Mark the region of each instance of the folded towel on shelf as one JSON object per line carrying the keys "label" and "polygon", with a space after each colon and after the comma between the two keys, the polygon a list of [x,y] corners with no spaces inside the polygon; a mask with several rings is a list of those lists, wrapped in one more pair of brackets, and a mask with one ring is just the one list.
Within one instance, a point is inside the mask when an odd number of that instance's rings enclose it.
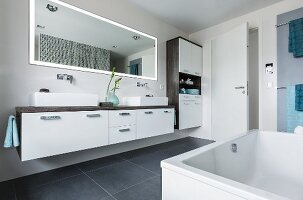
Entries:
{"label": "folded towel on shelf", "polygon": [[295,86],[295,110],[299,111],[303,111],[303,84],[299,84]]}
{"label": "folded towel on shelf", "polygon": [[302,57],[303,55],[303,18],[299,18],[301,19],[298,19],[290,21],[289,26],[289,52],[292,53],[293,53],[294,57]]}
{"label": "folded towel on shelf", "polygon": [[5,148],[16,147],[20,145],[19,137],[18,133],[16,120],[15,116],[11,115],[10,117],[9,115],[8,123],[7,127],[5,140],[4,142],[4,146]]}

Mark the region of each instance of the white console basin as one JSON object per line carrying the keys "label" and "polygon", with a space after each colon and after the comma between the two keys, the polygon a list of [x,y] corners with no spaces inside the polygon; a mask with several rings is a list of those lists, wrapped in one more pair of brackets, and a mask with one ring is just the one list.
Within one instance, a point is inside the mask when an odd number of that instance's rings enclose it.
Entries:
{"label": "white console basin", "polygon": [[30,106],[97,106],[99,101],[99,99],[98,95],[93,94],[73,93],[48,93],[36,92],[30,95]]}
{"label": "white console basin", "polygon": [[167,106],[168,104],[168,98],[166,97],[124,97],[123,100],[123,105],[130,106]]}

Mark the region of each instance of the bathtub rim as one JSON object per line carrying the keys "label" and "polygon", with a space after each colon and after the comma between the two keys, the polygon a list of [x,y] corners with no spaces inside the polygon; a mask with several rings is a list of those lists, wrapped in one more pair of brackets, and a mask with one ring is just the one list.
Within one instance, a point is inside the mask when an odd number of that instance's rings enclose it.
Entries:
{"label": "bathtub rim", "polygon": [[302,138],[302,135],[296,135],[283,132],[265,131],[255,130],[251,130],[220,142],[215,142],[211,144],[199,148],[176,156],[165,160],[161,161],[161,168],[164,168],[165,170],[169,170],[187,177],[198,181],[208,185],[240,197],[245,199],[252,200],[256,199],[261,200],[290,200],[289,198],[285,197],[260,189],[226,178],[191,166],[185,163],[184,161],[204,153],[232,141],[240,139],[249,135],[256,134],[275,134],[279,133],[285,134],[289,134],[289,136],[297,136]]}

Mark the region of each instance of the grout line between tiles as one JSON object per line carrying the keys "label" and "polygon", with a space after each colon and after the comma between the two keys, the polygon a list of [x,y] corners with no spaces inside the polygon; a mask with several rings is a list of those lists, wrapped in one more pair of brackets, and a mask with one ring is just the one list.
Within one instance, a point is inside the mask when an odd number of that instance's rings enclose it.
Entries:
{"label": "grout line between tiles", "polygon": [[[114,196],[99,184],[92,178],[78,167],[77,166],[78,170],[79,170],[92,181],[103,190],[111,197],[115,200],[117,200]],[[107,198],[109,196],[102,198],[103,199]]]}
{"label": "grout line between tiles", "polygon": [[[86,171],[81,169],[82,168],[78,167],[76,168],[81,171],[82,173],[82,171],[86,173],[94,172],[104,168],[107,167],[108,167],[118,164],[119,162],[123,162],[125,160],[120,157],[116,155],[112,155],[120,159],[122,160],[108,165],[107,165],[94,169]],[[88,161],[87,161],[85,162],[90,162]]]}
{"label": "grout line between tiles", "polygon": [[123,158],[121,157],[119,157],[125,161],[137,166],[138,167],[139,167],[152,173],[157,176],[159,175],[159,174],[150,170],[146,168],[131,161]]}
{"label": "grout line between tiles", "polygon": [[114,195],[118,194],[119,193],[127,190],[133,187],[146,182],[153,179],[157,177],[160,177],[160,175],[156,175],[156,176],[151,177],[141,181],[133,185],[127,187],[113,194]]}

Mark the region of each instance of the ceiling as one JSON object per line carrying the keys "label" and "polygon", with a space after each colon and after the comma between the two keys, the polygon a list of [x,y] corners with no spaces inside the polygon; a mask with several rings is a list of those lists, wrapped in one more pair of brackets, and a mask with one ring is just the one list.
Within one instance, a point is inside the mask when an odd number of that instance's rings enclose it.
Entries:
{"label": "ceiling", "polygon": [[268,6],[275,3],[282,1],[283,0],[126,0],[134,4],[141,9],[155,16],[165,22],[172,25],[181,30],[187,33],[192,33],[212,26],[223,22],[233,18],[241,16],[248,13]]}

